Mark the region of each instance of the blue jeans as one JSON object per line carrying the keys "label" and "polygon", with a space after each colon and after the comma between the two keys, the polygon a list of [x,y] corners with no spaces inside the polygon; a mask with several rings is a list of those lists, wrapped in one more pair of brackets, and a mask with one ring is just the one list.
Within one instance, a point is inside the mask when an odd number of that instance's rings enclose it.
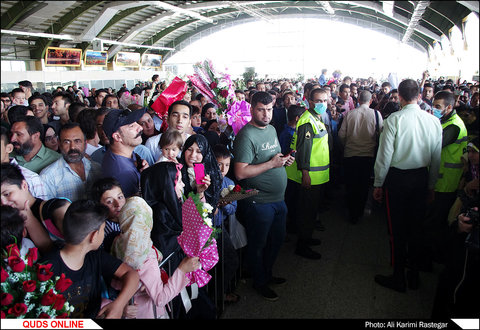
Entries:
{"label": "blue jeans", "polygon": [[284,201],[268,203],[257,203],[249,202],[244,204],[245,208],[243,213],[246,223],[246,230],[248,242],[247,249],[247,263],[253,279],[253,286],[258,288],[268,284],[272,276],[272,269],[286,235],[286,220],[287,208]]}

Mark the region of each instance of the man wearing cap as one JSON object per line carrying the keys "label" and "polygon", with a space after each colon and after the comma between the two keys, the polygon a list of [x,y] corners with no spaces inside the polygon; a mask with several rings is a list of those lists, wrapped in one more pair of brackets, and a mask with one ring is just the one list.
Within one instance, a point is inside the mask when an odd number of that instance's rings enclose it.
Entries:
{"label": "man wearing cap", "polygon": [[140,172],[149,166],[147,160],[141,160],[134,152],[135,147],[142,143],[142,127],[136,122],[142,117],[146,110],[143,108],[133,111],[112,109],[105,117],[103,124],[103,129],[110,142],[109,147],[105,153],[102,163],[103,177],[115,177],[120,183],[125,197],[130,197],[139,193]]}

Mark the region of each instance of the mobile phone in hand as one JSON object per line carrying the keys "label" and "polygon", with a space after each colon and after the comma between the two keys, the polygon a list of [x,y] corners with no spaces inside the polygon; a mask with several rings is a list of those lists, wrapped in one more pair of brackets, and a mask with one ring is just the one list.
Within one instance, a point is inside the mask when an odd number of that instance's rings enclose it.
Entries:
{"label": "mobile phone in hand", "polygon": [[194,167],[195,179],[197,185],[201,185],[203,184],[203,180],[205,176],[205,171],[204,164],[202,163],[194,163],[193,166]]}
{"label": "mobile phone in hand", "polygon": [[295,157],[296,151],[297,150],[289,150],[291,151],[282,157],[286,157],[290,156]]}
{"label": "mobile phone in hand", "polygon": [[139,172],[143,166],[143,161],[141,157],[136,153],[135,152],[136,163],[136,167]]}

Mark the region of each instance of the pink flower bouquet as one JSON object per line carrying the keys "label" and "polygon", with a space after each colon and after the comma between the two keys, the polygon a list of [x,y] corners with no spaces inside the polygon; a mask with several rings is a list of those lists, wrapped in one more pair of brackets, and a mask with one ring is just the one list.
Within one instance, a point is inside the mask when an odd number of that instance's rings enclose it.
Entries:
{"label": "pink flower bouquet", "polygon": [[228,106],[228,110],[226,114],[228,123],[233,129],[235,135],[237,135],[241,128],[247,124],[251,119],[251,115],[250,111],[251,105],[243,99],[242,101],[238,101]]}
{"label": "pink flower bouquet", "polygon": [[212,219],[208,217],[213,209],[208,203],[202,203],[196,194],[191,193],[188,198],[184,203],[182,207],[182,219],[183,229],[182,233],[177,239],[184,252],[190,257],[199,257],[202,267],[199,269],[186,275],[190,281],[189,285],[197,283],[200,288],[208,283],[211,277],[207,272],[215,266],[219,259],[215,236],[218,230],[212,227]]}

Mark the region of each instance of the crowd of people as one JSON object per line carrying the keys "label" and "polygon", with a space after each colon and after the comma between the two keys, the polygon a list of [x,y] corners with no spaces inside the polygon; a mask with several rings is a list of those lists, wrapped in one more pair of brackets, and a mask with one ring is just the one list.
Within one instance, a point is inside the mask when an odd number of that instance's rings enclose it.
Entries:
{"label": "crowd of people", "polygon": [[[213,290],[189,284],[186,274],[202,267],[199,258],[186,256],[176,239],[182,232],[182,202],[191,191],[213,206],[214,226],[221,229],[219,244],[220,262],[214,280],[221,285],[220,299],[226,303],[236,303],[240,298],[235,292],[235,275],[244,259],[242,276],[249,276],[257,293],[271,302],[280,299],[273,288],[288,281],[272,273],[287,232],[297,236],[295,255],[315,261],[322,257],[316,248],[321,242],[313,237],[314,230],[322,230],[321,209],[333,190],[344,187],[349,220],[354,225],[362,220],[369,195],[386,207],[390,233],[393,274],[374,276],[377,284],[399,292],[419,288],[419,271],[428,271],[434,262],[444,264],[432,316],[473,317],[475,307],[469,303],[478,288],[478,134],[479,84],[432,78],[425,71],[419,80],[405,79],[399,83],[330,75],[324,69],[319,78],[297,81],[289,79],[236,81],[235,98],[249,102],[251,118],[236,135],[216,107],[190,83],[186,97],[169,105],[166,116],[159,116],[151,106],[167,86],[157,75],[131,89],[88,89],[73,85],[43,93],[35,92],[30,81],[19,81],[19,87],[1,95],[1,159],[2,249],[15,240],[24,250],[33,245],[39,249],[42,261],[52,263],[55,275],[63,273],[74,282],[64,295],[75,308],[72,317],[104,318],[216,318],[218,313]],[[259,192],[251,197],[227,203],[220,201],[221,190],[236,185]],[[241,247],[234,243],[233,220],[244,226],[247,244]],[[205,176],[199,183],[195,178],[195,163],[204,163]]]}

